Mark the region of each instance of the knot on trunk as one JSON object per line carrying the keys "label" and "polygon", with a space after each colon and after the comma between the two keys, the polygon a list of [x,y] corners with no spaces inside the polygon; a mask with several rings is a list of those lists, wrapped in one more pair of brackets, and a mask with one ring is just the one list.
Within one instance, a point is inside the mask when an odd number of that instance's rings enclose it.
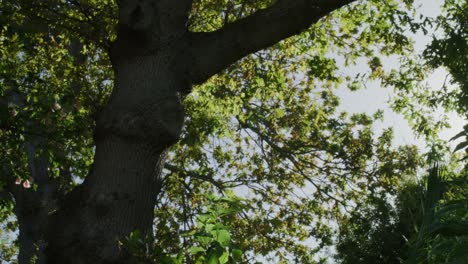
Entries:
{"label": "knot on trunk", "polygon": [[167,147],[177,142],[181,133],[184,117],[184,110],[179,98],[174,96],[162,99],[155,103],[142,103],[141,105],[135,106],[127,110],[121,109],[113,111],[112,107],[109,107],[101,113],[97,121],[96,136],[98,138],[108,134],[112,134],[124,139],[145,142],[161,147]]}

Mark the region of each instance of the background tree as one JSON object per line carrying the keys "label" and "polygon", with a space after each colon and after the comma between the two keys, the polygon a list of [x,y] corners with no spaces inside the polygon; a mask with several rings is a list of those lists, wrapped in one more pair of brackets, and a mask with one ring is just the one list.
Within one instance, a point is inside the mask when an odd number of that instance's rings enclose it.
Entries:
{"label": "background tree", "polygon": [[429,173],[423,199],[423,216],[417,236],[414,237],[411,243],[410,255],[407,261],[409,263],[417,262],[420,263],[435,263],[466,262],[468,259],[468,255],[464,250],[468,242],[468,226],[467,224],[468,210],[466,195],[468,181],[466,171],[459,175],[446,176],[446,171],[435,166]]}
{"label": "background tree", "polygon": [[422,209],[420,204],[423,197],[421,187],[415,182],[403,184],[396,197],[396,201],[389,200],[389,196],[382,194],[376,197],[369,197],[361,206],[356,208],[340,222],[340,229],[338,237],[336,258],[339,263],[399,263],[408,258],[409,252],[408,240],[414,237],[417,233],[417,227],[421,226],[422,218]]}
{"label": "background tree", "polygon": [[421,183],[411,182],[406,182],[395,197],[395,200],[391,200],[387,197],[370,198],[368,202],[363,202],[362,208],[355,208],[340,224],[340,231],[336,258],[341,263],[464,263],[468,258],[465,248],[467,244],[466,223],[468,210],[466,196],[466,170],[460,173],[450,172],[443,168],[433,167]]}
{"label": "background tree", "polygon": [[[9,229],[18,228],[19,263],[27,263],[34,258],[40,263],[129,263],[136,260],[118,243],[137,230],[146,243],[153,243],[168,256],[176,255],[198,241],[181,234],[195,228],[196,215],[205,212],[207,190],[221,195],[231,189],[247,197],[248,205],[229,222],[232,244],[244,250],[244,262],[261,254],[278,262],[314,263],[314,253],[332,242],[332,229],[328,221],[339,219],[349,208],[377,190],[393,193],[403,175],[414,175],[420,162],[418,151],[412,146],[391,147],[392,129],[376,135],[372,129],[373,122],[382,118],[382,113],[350,115],[337,110],[339,99],[333,92],[341,84],[356,90],[364,79],[377,79],[403,93],[419,92],[417,83],[426,73],[408,59],[400,71],[385,72],[380,56],[411,57],[412,46],[404,30],[422,28],[426,22],[413,20],[411,1],[360,1],[348,6],[349,1],[140,1],[0,1],[1,37],[1,143],[2,219]],[[411,105],[406,94],[394,101],[397,108],[411,110],[422,134],[433,134],[446,124],[428,118]],[[343,67],[368,60],[369,70],[364,77],[347,74]],[[303,243],[310,238],[318,239],[318,247]]]}

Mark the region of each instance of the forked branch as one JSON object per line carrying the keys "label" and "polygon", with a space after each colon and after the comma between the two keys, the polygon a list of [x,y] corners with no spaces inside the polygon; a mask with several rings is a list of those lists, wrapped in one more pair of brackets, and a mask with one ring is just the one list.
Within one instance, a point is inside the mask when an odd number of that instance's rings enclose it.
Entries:
{"label": "forked branch", "polygon": [[278,0],[275,4],[265,9],[260,10],[249,16],[227,25],[217,31],[201,33],[191,33],[191,39],[192,53],[194,57],[194,66],[192,76],[192,83],[196,84],[201,83],[213,75],[219,72],[244,56],[268,47],[286,38],[297,34],[303,31],[324,16],[337,9],[356,0]]}

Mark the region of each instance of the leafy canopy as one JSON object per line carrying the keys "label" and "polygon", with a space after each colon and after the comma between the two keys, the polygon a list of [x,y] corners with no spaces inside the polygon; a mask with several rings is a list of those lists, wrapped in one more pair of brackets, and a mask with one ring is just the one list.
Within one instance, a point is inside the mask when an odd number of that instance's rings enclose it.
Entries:
{"label": "leafy canopy", "polygon": [[[187,115],[183,134],[179,142],[171,148],[165,172],[163,190],[158,199],[155,222],[156,248],[163,249],[162,255],[175,256],[188,250],[195,259],[199,252],[221,252],[216,261],[224,262],[226,253],[233,259],[237,248],[242,249],[244,261],[260,255],[278,262],[314,263],[315,254],[324,247],[333,244],[334,224],[347,215],[347,211],[373,201],[362,197],[376,197],[394,193],[401,188],[402,180],[414,177],[422,164],[421,154],[415,146],[392,146],[392,127],[376,132],[373,125],[383,119],[383,112],[351,114],[337,110],[341,100],[336,94],[338,87],[347,87],[352,91],[362,89],[365,82],[378,81],[382,86],[392,88],[396,95],[391,102],[394,109],[403,113],[413,124],[416,132],[434,143],[438,131],[448,125],[445,121],[434,119],[431,111],[437,106],[456,110],[456,100],[462,92],[458,87],[432,91],[421,84],[430,72],[414,53],[409,32],[430,31],[433,24],[442,25],[448,35],[467,29],[455,23],[464,13],[451,13],[450,22],[414,17],[415,7],[412,1],[390,1],[368,0],[355,3],[333,13],[302,33],[244,58],[198,87],[185,100]],[[37,155],[48,160],[50,177],[57,177],[63,192],[67,192],[85,177],[92,162],[94,117],[112,92],[113,75],[107,53],[108,45],[115,39],[116,7],[115,1],[29,1],[0,1],[0,47],[1,161],[0,182],[3,186],[15,182],[28,186],[31,173],[27,164],[33,159],[27,147],[33,141]],[[189,24],[191,31],[212,31],[270,5],[273,1],[225,0],[209,1],[198,0],[193,3]],[[241,212],[229,219],[229,240],[235,242],[235,248],[229,247],[223,226],[227,222],[211,223],[200,220],[209,209],[207,191],[223,196],[233,191],[246,202]],[[424,54],[432,67],[447,66],[456,83],[464,76],[460,67],[445,57],[448,46],[442,40],[434,43]],[[14,231],[13,202],[7,194],[2,201],[1,219],[5,230]],[[359,74],[350,74],[345,68],[357,64],[368,64]],[[388,57],[399,58],[399,68],[390,70],[386,65]],[[183,236],[201,230],[207,233],[206,242],[198,236]],[[3,259],[11,259],[13,251],[3,250]],[[213,241],[223,250],[217,251],[210,246]],[[462,4],[454,1],[446,1],[455,6]],[[217,230],[225,235],[212,235]]]}

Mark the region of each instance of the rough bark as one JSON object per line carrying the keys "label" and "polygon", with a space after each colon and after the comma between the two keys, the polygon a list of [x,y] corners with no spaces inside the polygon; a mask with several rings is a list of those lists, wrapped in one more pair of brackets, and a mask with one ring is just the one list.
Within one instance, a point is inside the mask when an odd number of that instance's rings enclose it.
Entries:
{"label": "rough bark", "polygon": [[155,197],[159,190],[158,179],[162,167],[163,153],[143,142],[139,143],[123,140],[117,137],[111,136],[98,142],[96,152],[95,163],[91,174],[79,189],[75,189],[72,194],[62,205],[61,209],[55,216],[51,222],[48,239],[49,243],[47,263],[131,263],[119,250],[118,241],[131,232],[137,229],[144,235],[151,235]]}
{"label": "rough bark", "polygon": [[[181,131],[184,115],[180,97],[181,91],[189,89],[187,62],[190,58],[185,52],[187,43],[185,28],[173,28],[172,14],[176,14],[180,19],[184,17],[169,7],[171,2],[142,1],[138,3],[122,1],[118,37],[109,52],[115,76],[114,90],[109,101],[98,117],[95,135],[96,151],[93,168],[83,184],[73,191],[61,206],[51,222],[48,240],[47,263],[129,263],[133,261],[119,246],[118,241],[133,231],[139,230],[143,236],[152,236],[153,213],[157,195],[160,190],[160,177],[167,148],[177,141]],[[170,13],[160,12],[164,10]]]}
{"label": "rough bark", "polygon": [[[166,150],[178,140],[184,119],[184,114],[181,102],[183,96],[191,91],[191,85],[200,83],[248,54],[267,47],[285,38],[299,33],[328,13],[352,1],[350,0],[279,0],[272,6],[214,32],[206,33],[190,33],[186,27],[188,14],[193,0],[144,0],[138,1],[118,0],[119,14],[118,35],[109,52],[115,76],[114,89],[109,101],[97,118],[95,136],[96,151],[93,165],[88,176],[82,184],[66,195],[54,213],[50,215],[47,230],[33,232],[44,238],[46,250],[39,263],[68,263],[73,264],[96,263],[131,263],[135,261],[119,246],[118,241],[137,229],[145,236],[152,237],[153,212],[160,186]],[[25,207],[17,210],[19,220],[34,217],[22,212]],[[23,224],[20,234],[28,232],[28,224]],[[32,244],[25,239],[22,251],[27,251],[26,245]],[[17,195],[17,207],[21,204]]]}

